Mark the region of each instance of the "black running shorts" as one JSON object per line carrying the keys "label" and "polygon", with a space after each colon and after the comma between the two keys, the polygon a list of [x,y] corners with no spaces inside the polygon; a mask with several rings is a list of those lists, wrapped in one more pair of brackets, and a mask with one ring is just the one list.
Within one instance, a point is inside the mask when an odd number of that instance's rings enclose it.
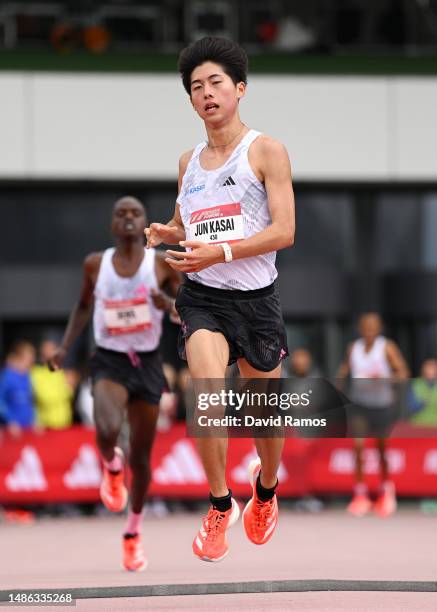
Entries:
{"label": "black running shorts", "polygon": [[400,419],[400,408],[398,404],[379,407],[371,407],[359,405],[352,405],[348,411],[348,421],[350,436],[363,438],[367,437],[376,438],[384,438],[389,436],[395,425]]}
{"label": "black running shorts", "polygon": [[131,356],[125,353],[106,349],[98,347],[90,360],[90,374],[93,384],[102,379],[108,379],[118,383],[127,389],[130,401],[139,399],[154,404],[159,404],[161,395],[167,384],[162,367],[162,358],[158,349],[150,352],[141,352],[135,353]]}
{"label": "black running shorts", "polygon": [[241,358],[245,358],[252,367],[260,371],[268,372],[274,369],[288,353],[287,342],[278,293],[274,284],[264,288],[250,291],[217,289],[188,280],[180,287],[176,301],[176,306],[182,322],[178,340],[178,349],[180,357],[186,361],[185,342],[196,330],[203,329],[222,333],[228,341],[230,351],[229,366]]}

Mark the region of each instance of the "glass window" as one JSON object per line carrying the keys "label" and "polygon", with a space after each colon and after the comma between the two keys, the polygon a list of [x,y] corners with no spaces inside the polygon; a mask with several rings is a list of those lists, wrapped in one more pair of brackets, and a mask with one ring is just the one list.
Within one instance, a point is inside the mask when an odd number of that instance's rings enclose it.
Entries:
{"label": "glass window", "polygon": [[317,265],[334,267],[340,271],[354,269],[354,230],[352,200],[352,195],[346,193],[300,192],[296,189],[296,233],[294,247],[278,252],[278,263],[312,266]]}

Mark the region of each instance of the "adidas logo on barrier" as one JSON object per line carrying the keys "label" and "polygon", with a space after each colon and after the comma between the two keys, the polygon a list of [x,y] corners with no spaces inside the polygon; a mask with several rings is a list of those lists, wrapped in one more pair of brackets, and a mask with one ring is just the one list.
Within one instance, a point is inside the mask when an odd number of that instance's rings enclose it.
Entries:
{"label": "adidas logo on barrier", "polygon": [[73,462],[68,472],[64,473],[63,481],[65,486],[70,489],[85,488],[94,488],[99,487],[102,478],[102,474],[98,458],[94,449],[90,444],[84,444],[80,447],[77,458]]}
{"label": "adidas logo on barrier", "polygon": [[427,452],[424,458],[423,465],[423,469],[424,473],[431,474],[437,474],[437,449],[431,449],[427,451]]}
{"label": "adidas logo on barrier", "polygon": [[229,186],[236,185],[235,181],[233,180],[232,176],[229,176],[223,184],[222,186]]}
{"label": "adidas logo on barrier", "polygon": [[48,487],[40,458],[34,447],[30,446],[24,446],[21,452],[20,457],[13,467],[11,472],[6,476],[5,481],[6,488],[12,491],[39,491],[46,490]]}
{"label": "adidas logo on barrier", "polygon": [[[329,470],[331,473],[344,474],[352,474],[355,470],[355,455],[352,449],[346,448],[339,448],[333,450],[330,455],[329,462]],[[399,449],[391,448],[386,451],[387,460],[390,473],[401,473],[405,468],[406,462],[405,451]],[[376,449],[366,448],[363,453],[363,461],[364,473],[369,474],[377,474],[380,468],[379,463],[379,454]]]}
{"label": "adidas logo on barrier", "polygon": [[169,453],[163,457],[160,465],[153,471],[153,478],[156,483],[164,485],[171,484],[202,484],[206,482],[206,476],[202,465],[191,443],[186,440],[180,440],[173,445]]}
{"label": "adidas logo on barrier", "polygon": [[[258,457],[258,455],[255,449],[253,449],[244,456],[240,464],[233,469],[231,473],[232,477],[235,482],[247,484],[248,480],[248,471],[249,463],[254,459]],[[282,462],[281,462],[278,469],[278,474],[277,474],[279,482],[283,482],[288,479],[288,473],[285,468]]]}

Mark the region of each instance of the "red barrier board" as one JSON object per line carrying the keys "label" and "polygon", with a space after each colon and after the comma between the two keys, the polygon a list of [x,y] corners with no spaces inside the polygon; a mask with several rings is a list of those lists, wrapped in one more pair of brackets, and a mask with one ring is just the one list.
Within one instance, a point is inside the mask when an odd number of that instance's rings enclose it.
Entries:
{"label": "red barrier board", "polygon": [[[101,474],[101,465],[95,442],[94,430],[78,426],[65,431],[47,431],[42,434],[26,432],[17,440],[5,434],[0,439],[0,503],[31,503],[65,501],[97,501]],[[353,483],[354,460],[352,439],[297,439],[287,438],[285,444],[279,475],[281,496],[298,496],[309,494],[350,493]],[[204,472],[195,448],[195,441],[186,437],[184,425],[176,425],[168,431],[158,434],[153,452],[152,464],[153,480],[149,494],[171,498],[186,498],[205,497],[209,492]],[[437,428],[434,437],[391,439],[388,443],[388,461],[399,495],[424,496],[437,495]],[[252,440],[232,438],[229,442],[228,463],[228,483],[236,496],[247,496],[249,492],[246,472],[248,463],[256,455]],[[367,441],[364,456],[366,479],[371,488],[378,484],[378,455],[375,445]]]}

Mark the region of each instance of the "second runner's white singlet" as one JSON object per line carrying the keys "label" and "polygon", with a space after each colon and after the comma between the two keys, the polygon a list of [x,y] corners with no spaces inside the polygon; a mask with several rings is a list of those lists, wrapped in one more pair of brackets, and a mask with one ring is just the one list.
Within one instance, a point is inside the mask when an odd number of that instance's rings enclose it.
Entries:
{"label": "second runner's white singlet", "polygon": [[393,400],[393,393],[392,386],[388,381],[392,376],[392,371],[386,355],[386,345],[387,339],[383,336],[377,336],[374,341],[370,350],[366,353],[364,340],[360,338],[353,343],[350,358],[350,363],[351,377],[354,379],[367,379],[360,382],[355,380],[352,384],[352,398],[355,402],[365,406],[377,408],[389,405]]}
{"label": "second runner's white singlet", "polygon": [[[261,133],[250,129],[235,149],[225,164],[214,170],[204,170],[200,164],[199,157],[202,150],[208,145],[205,141],[197,145],[188,164],[177,201],[180,206],[181,217],[185,228],[186,240],[199,241],[211,244],[217,244],[224,242],[233,243],[251,236],[267,228],[271,223],[271,219],[265,187],[257,178],[250,166],[248,158],[248,148]],[[275,265],[276,251],[264,254],[233,261],[227,264],[219,263],[199,272],[187,274],[190,279],[205,285],[222,289],[254,290],[270,285],[278,275]]]}
{"label": "second runner's white singlet", "polygon": [[144,249],[144,257],[136,273],[131,277],[122,277],[117,274],[114,268],[113,259],[115,248],[110,248],[104,251],[94,292],[95,300],[93,323],[96,346],[111,350],[128,353],[132,351],[139,352],[147,352],[155,350],[158,346],[161,337],[163,312],[155,307],[151,295],[151,289],[159,290],[155,269],[155,257],[156,253],[154,249]]}

